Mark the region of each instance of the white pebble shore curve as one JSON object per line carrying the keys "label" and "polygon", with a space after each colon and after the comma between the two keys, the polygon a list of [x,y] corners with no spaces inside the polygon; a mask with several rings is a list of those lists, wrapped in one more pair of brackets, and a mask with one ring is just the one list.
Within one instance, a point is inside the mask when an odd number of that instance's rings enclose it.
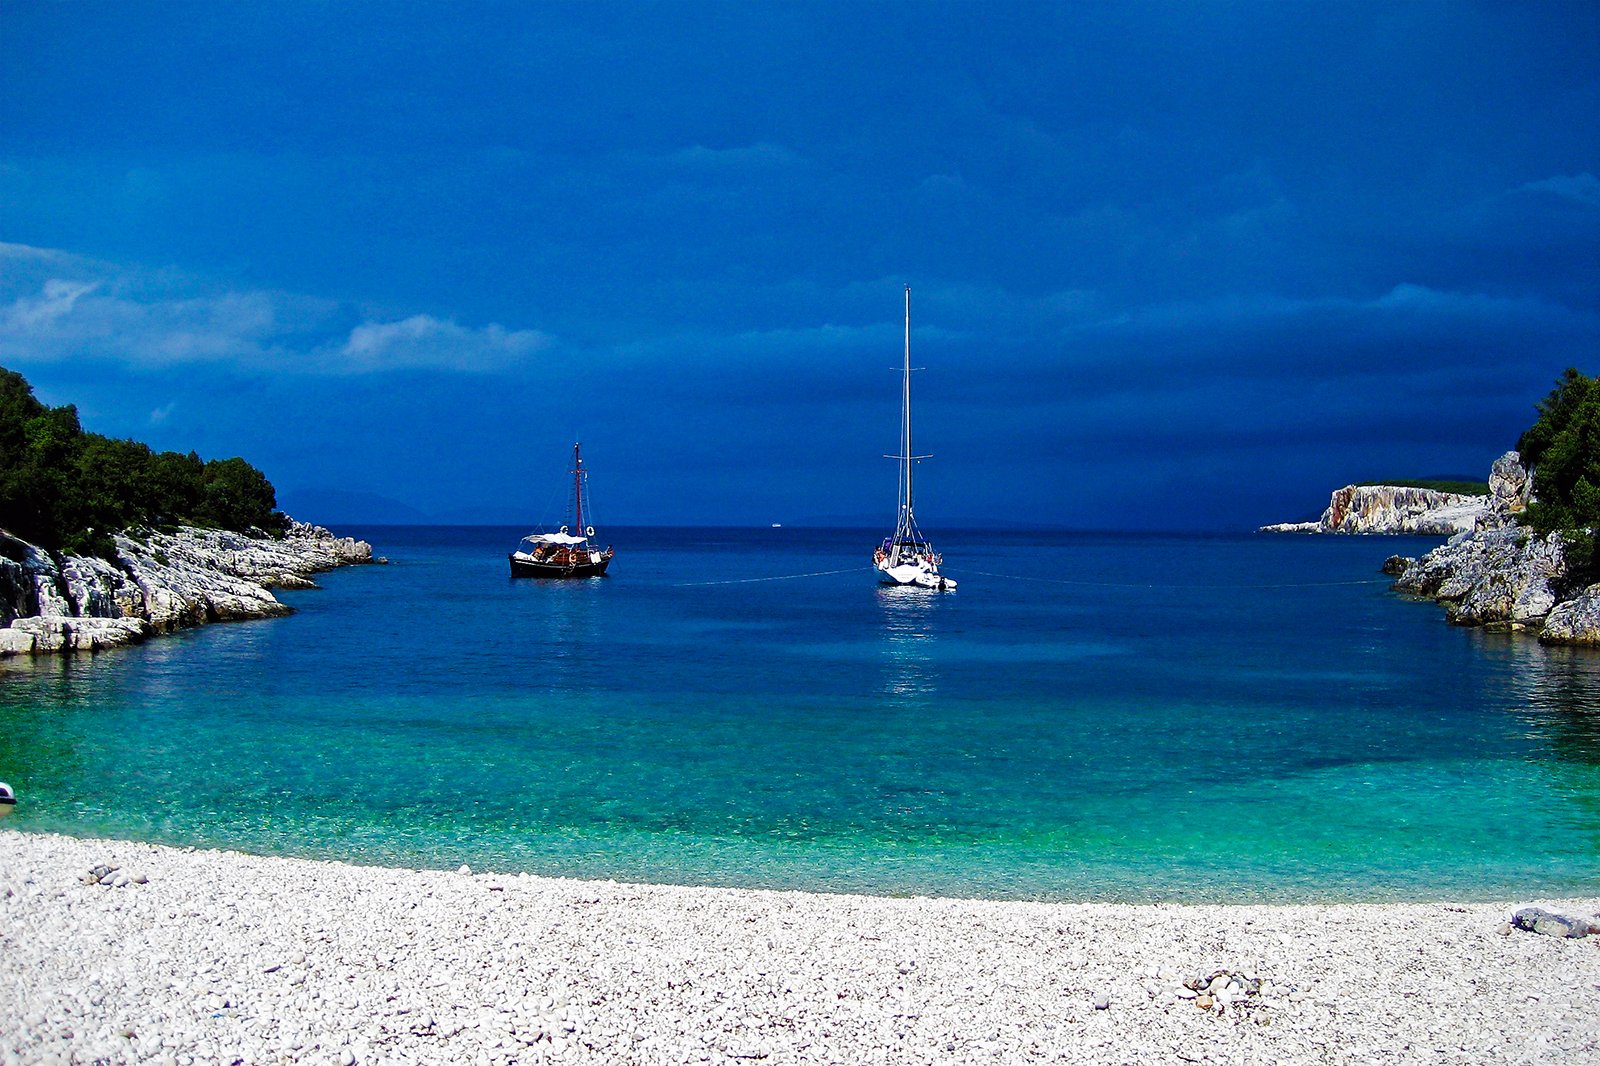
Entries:
{"label": "white pebble shore curve", "polygon": [[0,831],[0,1063],[491,1063],[1524,1063],[1600,1062],[1600,936],[1566,940],[1505,929],[1513,908],[1529,903],[1594,920],[1600,898],[1469,903],[1286,906],[1057,904],[885,898],[611,883],[452,871],[416,871]]}

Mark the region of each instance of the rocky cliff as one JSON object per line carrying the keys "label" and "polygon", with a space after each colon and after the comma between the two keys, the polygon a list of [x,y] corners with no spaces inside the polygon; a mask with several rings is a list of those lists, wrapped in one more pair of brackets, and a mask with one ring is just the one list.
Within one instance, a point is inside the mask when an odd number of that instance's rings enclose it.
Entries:
{"label": "rocky cliff", "polygon": [[294,522],[282,540],[186,526],[173,533],[135,531],[116,536],[116,560],[54,555],[0,530],[0,657],[89,651],[141,641],[152,635],[212,622],[280,616],[292,611],[272,595],[271,588],[312,588],[311,575],[340,566],[374,562],[369,543],[335,536],[324,528]]}
{"label": "rocky cliff", "polygon": [[1464,495],[1419,488],[1381,485],[1348,485],[1333,492],[1328,506],[1316,522],[1282,523],[1260,527],[1261,532],[1363,534],[1412,534],[1448,536],[1483,528],[1503,528],[1525,507],[1532,482],[1516,452],[1508,452],[1495,461],[1489,482],[1489,495]]}
{"label": "rocky cliff", "polygon": [[1537,633],[1542,643],[1600,646],[1600,584],[1583,585],[1569,566],[1561,533],[1538,535],[1515,525],[1515,516],[1525,509],[1532,492],[1533,477],[1522,465],[1516,452],[1509,452],[1495,461],[1489,479],[1490,491],[1470,530],[1459,533],[1418,560],[1391,556],[1382,571],[1398,575],[1394,589],[1431,598],[1443,605],[1451,623]]}
{"label": "rocky cliff", "polygon": [[1431,598],[1443,605],[1449,622],[1536,633],[1542,644],[1600,647],[1600,583],[1586,585],[1571,573],[1560,532],[1539,536],[1521,528],[1509,527],[1462,533],[1419,559],[1390,558],[1384,572],[1399,572],[1394,589]]}

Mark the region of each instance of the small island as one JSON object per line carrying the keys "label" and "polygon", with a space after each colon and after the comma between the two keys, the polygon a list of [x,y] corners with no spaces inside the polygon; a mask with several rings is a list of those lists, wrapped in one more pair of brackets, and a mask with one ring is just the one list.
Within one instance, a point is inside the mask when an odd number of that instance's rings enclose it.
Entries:
{"label": "small island", "polygon": [[310,576],[335,567],[374,561],[370,544],[291,520],[276,509],[276,492],[263,473],[240,457],[206,461],[194,453],[155,452],[143,444],[83,431],[74,406],[47,407],[20,374],[0,368],[0,657],[95,651],[210,622],[273,617],[292,613],[271,590],[315,587]]}

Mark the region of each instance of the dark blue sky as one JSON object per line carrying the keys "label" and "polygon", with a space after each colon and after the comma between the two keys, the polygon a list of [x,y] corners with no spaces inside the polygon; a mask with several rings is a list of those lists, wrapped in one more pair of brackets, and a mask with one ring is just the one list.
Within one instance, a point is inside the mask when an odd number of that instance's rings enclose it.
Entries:
{"label": "dark blue sky", "polygon": [[[58,4],[9,1],[0,13],[0,364],[25,373],[49,402],[76,402],[88,428],[216,458],[241,453],[267,471],[287,504],[321,489],[379,494],[435,516],[533,522],[560,492],[571,440],[582,438],[603,523],[759,523],[837,516],[892,522],[898,395],[902,285],[911,284],[919,446],[919,516],[925,529],[980,523],[1223,530],[1309,515],[1347,480],[1487,471],[1567,365],[1600,371],[1600,4],[1585,3],[835,4]],[[312,519],[358,518],[346,508],[309,504]]]}

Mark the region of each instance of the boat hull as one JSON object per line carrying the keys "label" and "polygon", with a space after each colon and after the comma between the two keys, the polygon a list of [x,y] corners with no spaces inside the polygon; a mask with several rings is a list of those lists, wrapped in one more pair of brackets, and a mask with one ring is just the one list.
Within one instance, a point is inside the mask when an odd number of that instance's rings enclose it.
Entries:
{"label": "boat hull", "polygon": [[957,582],[940,574],[937,570],[925,565],[919,565],[906,563],[897,565],[878,565],[879,580],[881,584],[899,587],[911,587],[927,589],[931,591],[953,591],[957,586]]}
{"label": "boat hull", "polygon": [[514,553],[508,557],[512,578],[529,578],[558,579],[604,577],[612,555],[603,555],[598,562],[587,562],[568,564],[533,561],[517,557]]}

